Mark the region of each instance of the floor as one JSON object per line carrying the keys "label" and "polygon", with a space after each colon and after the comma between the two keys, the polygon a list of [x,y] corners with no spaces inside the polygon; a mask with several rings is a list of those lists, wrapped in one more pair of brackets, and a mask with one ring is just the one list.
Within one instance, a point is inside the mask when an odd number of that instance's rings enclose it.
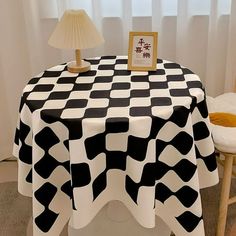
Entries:
{"label": "floor", "polygon": [[[170,231],[166,225],[157,217],[156,222],[157,227],[153,229],[146,229],[140,226],[133,218],[124,206],[115,200],[114,202],[107,204],[99,213],[95,218],[88,226],[84,228],[79,230],[75,230],[71,228],[66,226],[60,236],[94,236],[92,235],[101,236],[111,235],[116,236],[124,235],[135,236],[155,236],[153,235],[170,236]],[[2,161],[0,164],[0,182],[17,181],[17,161]],[[28,227],[27,232],[27,236],[32,236],[32,221],[30,221]],[[236,236],[236,225],[233,227],[229,236]]]}
{"label": "floor", "polygon": [[[159,226],[152,229],[148,229],[144,228],[138,224],[130,214],[123,204],[117,201],[113,201],[105,206],[88,226],[83,228],[84,229],[76,230],[66,226],[60,236],[94,236],[92,235],[101,236],[111,235],[116,236],[124,235],[135,236],[155,236],[153,235],[170,236],[170,231],[169,229],[160,218],[156,218],[156,225]],[[0,182],[17,181],[17,161],[2,161],[0,164]],[[28,223],[27,236],[32,236],[32,221]]]}
{"label": "floor", "polygon": [[0,183],[13,181],[17,181],[17,162],[15,161],[1,161],[0,164]]}

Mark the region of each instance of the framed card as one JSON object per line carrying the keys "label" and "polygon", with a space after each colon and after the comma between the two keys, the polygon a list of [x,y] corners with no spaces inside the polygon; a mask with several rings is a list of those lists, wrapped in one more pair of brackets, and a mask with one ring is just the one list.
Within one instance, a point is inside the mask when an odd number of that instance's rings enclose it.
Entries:
{"label": "framed card", "polygon": [[128,70],[149,71],[154,71],[156,70],[157,60],[157,41],[158,33],[156,32],[130,32],[129,34],[129,38],[128,59]]}

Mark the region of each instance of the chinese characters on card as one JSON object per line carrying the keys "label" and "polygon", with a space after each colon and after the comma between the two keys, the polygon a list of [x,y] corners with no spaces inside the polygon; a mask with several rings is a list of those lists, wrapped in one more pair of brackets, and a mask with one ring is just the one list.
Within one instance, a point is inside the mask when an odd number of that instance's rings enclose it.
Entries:
{"label": "chinese characters on card", "polygon": [[129,42],[128,65],[128,69],[131,70],[144,70],[142,71],[156,70],[157,52],[157,32],[130,32]]}
{"label": "chinese characters on card", "polygon": [[[151,53],[152,44],[148,42],[145,42],[142,36],[141,38],[139,38],[138,42],[134,50],[135,50],[135,51],[137,55],[137,57],[141,56],[143,58],[150,58],[151,56],[150,52]],[[138,55],[139,54],[141,55]]]}

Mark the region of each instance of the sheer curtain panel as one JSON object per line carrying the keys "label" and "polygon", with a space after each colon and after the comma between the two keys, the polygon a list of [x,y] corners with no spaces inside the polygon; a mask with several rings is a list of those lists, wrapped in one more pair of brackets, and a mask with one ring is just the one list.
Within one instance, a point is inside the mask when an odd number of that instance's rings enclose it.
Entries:
{"label": "sheer curtain panel", "polygon": [[91,57],[103,55],[127,55],[128,41],[128,31],[158,31],[159,35],[158,44],[158,57],[179,63],[189,68],[199,75],[205,86],[207,93],[213,97],[227,91],[235,91],[236,67],[236,1],[232,0],[105,0],[42,0],[38,1],[26,0],[9,0],[0,2],[0,25],[1,33],[0,56],[0,104],[1,108],[0,123],[0,160],[11,157],[11,152],[18,112],[19,101],[23,87],[31,77],[56,64],[72,60],[74,56],[73,51],[59,50],[48,46],[47,41],[58,20],[66,9],[84,9],[93,20],[105,39],[104,45],[98,48],[83,51],[83,57]]}
{"label": "sheer curtain panel", "polygon": [[[236,2],[231,0],[137,0],[51,0],[51,5],[57,6],[58,14],[59,18],[65,9],[76,8],[83,8],[88,12],[103,34],[106,41],[103,47],[94,51],[85,52],[84,56],[90,56],[104,54],[127,54],[128,36],[128,31],[158,31],[159,35],[158,52],[158,57],[178,62],[188,67],[200,76],[205,86],[208,93],[213,96],[218,95],[225,91],[231,91],[235,86],[236,72],[235,68],[236,62],[236,46],[234,45],[236,32],[236,10],[235,8]],[[46,5],[43,3],[46,9]]]}

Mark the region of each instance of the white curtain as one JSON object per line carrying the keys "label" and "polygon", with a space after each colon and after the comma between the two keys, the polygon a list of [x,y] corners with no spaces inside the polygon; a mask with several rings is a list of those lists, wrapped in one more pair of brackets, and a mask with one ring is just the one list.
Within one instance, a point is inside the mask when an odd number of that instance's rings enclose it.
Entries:
{"label": "white curtain", "polygon": [[[44,1],[40,1],[41,18],[45,20],[54,19],[61,16],[66,9],[75,9],[82,8],[86,10],[105,37],[105,43],[102,47],[84,52],[84,56],[88,57],[100,55],[123,54],[127,54],[128,36],[128,31],[158,31],[159,35],[158,52],[158,57],[178,62],[191,69],[200,76],[204,84],[209,95],[215,96],[227,91],[231,91],[235,88],[236,71],[235,67],[236,63],[236,26],[236,1],[232,0],[126,0],[50,0]],[[71,59],[72,54],[65,51],[61,53],[62,59],[66,60]]]}
{"label": "white curtain", "polygon": [[236,0],[231,0],[1,0],[0,5],[0,28],[1,32],[0,43],[0,143],[0,160],[10,157],[12,148],[20,98],[23,87],[31,77],[45,69],[62,62],[73,60],[73,51],[60,50],[49,47],[47,43],[48,38],[65,9],[75,9],[82,8],[86,10],[104,36],[105,42],[103,46],[92,50],[84,50],[83,57],[92,57],[102,55],[127,55],[128,39],[128,31],[158,31],[158,57],[179,63],[189,68],[199,75],[209,95],[215,96],[228,91],[235,91],[236,65]]}

